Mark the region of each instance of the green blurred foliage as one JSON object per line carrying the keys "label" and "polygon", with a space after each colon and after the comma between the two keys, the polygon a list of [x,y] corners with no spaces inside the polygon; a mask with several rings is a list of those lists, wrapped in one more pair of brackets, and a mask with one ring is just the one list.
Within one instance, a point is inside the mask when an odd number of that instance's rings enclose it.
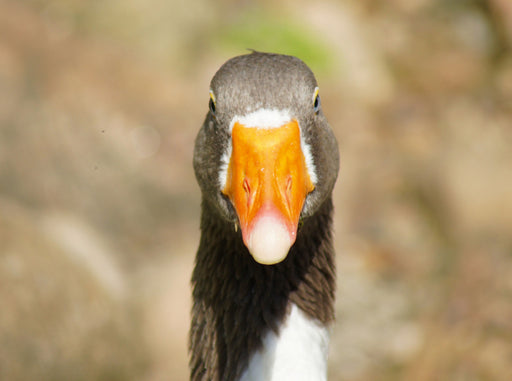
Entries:
{"label": "green blurred foliage", "polygon": [[229,52],[242,52],[247,49],[291,55],[299,57],[309,65],[316,72],[327,74],[334,64],[334,60],[328,46],[324,42],[321,37],[311,30],[307,25],[301,24],[291,18],[284,15],[277,15],[271,10],[265,11],[261,10],[247,9],[234,22],[222,27],[215,35],[221,48]]}

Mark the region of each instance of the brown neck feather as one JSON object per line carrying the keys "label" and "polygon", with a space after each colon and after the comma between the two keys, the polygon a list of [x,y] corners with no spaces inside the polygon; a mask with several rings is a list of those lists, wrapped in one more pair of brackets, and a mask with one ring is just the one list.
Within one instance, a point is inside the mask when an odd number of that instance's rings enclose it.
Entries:
{"label": "brown neck feather", "polygon": [[262,339],[269,330],[277,332],[288,311],[290,304],[294,303],[309,316],[326,325],[334,320],[335,271],[331,236],[332,214],[332,201],[329,197],[313,216],[304,220],[298,232],[296,242],[283,262],[270,266],[261,265],[254,261],[244,245],[239,231],[235,232],[234,226],[221,218],[207,201],[203,200],[201,224],[201,238],[192,279],[193,289],[193,300],[192,319],[189,341],[191,381],[221,380],[236,380],[247,365],[251,354],[262,346]]}

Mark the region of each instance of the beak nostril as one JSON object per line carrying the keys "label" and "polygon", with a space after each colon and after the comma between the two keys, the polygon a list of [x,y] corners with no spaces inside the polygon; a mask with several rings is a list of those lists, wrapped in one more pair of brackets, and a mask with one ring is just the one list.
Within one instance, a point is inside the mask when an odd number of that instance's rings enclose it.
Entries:
{"label": "beak nostril", "polygon": [[286,204],[289,210],[291,208],[292,192],[293,180],[291,175],[288,175],[286,179],[285,186],[284,191],[285,189],[284,196],[285,201],[286,199]]}
{"label": "beak nostril", "polygon": [[286,190],[287,194],[290,194],[292,189],[292,176],[290,175],[288,175],[286,183]]}
{"label": "beak nostril", "polygon": [[243,188],[246,194],[247,198],[249,198],[251,191],[251,190],[248,179],[246,177],[243,182]]}

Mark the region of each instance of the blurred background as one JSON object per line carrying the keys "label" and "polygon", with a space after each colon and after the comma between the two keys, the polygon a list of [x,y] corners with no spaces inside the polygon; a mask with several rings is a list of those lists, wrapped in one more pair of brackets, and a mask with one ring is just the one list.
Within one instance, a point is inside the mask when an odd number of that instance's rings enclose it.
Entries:
{"label": "blurred background", "polygon": [[0,0],[0,380],[187,380],[186,345],[190,306],[190,277],[199,237],[200,194],[191,167],[194,138],[207,111],[209,80],[224,60],[252,49],[297,55],[317,73],[324,110],[339,141],[342,165],[335,193],[335,234],[338,273],[337,322],[333,329],[329,372],[330,380],[512,380],[512,2],[508,0],[264,1],[150,0]]}

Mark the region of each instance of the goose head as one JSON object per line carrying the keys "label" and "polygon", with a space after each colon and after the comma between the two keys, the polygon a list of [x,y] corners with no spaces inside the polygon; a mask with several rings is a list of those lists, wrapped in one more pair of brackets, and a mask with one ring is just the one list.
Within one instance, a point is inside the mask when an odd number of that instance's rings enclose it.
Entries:
{"label": "goose head", "polygon": [[254,52],[230,59],[215,74],[210,85],[209,111],[196,140],[194,152],[194,170],[203,195],[203,201],[220,218],[232,224],[234,234],[239,234],[249,252],[256,262],[267,265],[275,264],[284,260],[295,242],[303,220],[315,214],[315,212],[332,193],[339,167],[339,156],[336,140],[322,110],[318,85],[312,72],[298,57]]}

